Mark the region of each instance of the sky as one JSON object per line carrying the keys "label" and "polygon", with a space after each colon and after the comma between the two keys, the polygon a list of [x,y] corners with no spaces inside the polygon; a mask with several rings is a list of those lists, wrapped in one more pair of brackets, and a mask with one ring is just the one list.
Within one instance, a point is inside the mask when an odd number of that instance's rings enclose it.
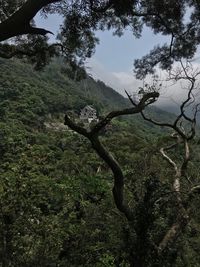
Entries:
{"label": "sky", "polygon": [[[125,95],[125,89],[130,93],[137,92],[138,87],[142,85],[144,81],[139,81],[134,77],[133,68],[134,60],[140,58],[145,55],[158,44],[163,44],[170,41],[167,37],[159,35],[154,35],[150,29],[144,28],[141,39],[136,39],[129,30],[126,30],[124,34],[120,37],[113,35],[111,31],[98,31],[96,34],[100,41],[100,42],[96,47],[96,51],[92,58],[88,59],[86,63],[87,69],[91,76],[95,79],[101,80],[106,84],[114,89],[123,95]],[[160,98],[156,105],[160,106],[177,105],[183,100],[187,93],[187,90],[183,90],[184,85],[179,84],[173,85],[174,86],[163,85]],[[58,31],[59,26],[62,22],[60,17],[53,15],[47,20],[42,19],[38,14],[35,19],[37,25],[53,32],[55,37]],[[147,76],[145,82],[151,83],[151,78]],[[159,76],[165,75],[163,72],[158,70]]]}

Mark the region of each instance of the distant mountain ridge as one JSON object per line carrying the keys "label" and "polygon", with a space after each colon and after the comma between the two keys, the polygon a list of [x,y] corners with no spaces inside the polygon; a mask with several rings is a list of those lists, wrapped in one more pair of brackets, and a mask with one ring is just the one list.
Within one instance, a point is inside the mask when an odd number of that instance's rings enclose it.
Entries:
{"label": "distant mountain ridge", "polygon": [[[0,80],[1,81],[0,94],[1,103],[0,105],[1,119],[4,120],[10,118],[21,118],[23,122],[32,125],[39,124],[44,118],[50,114],[65,114],[66,111],[73,110],[78,113],[80,109],[87,105],[93,105],[99,114],[104,115],[110,111],[124,108],[130,106],[129,100],[125,98],[113,89],[107,86],[101,81],[95,81],[93,78],[89,77],[78,82],[70,79],[62,70],[63,66],[60,62],[54,61],[41,72],[37,72],[29,65],[17,60],[0,60],[1,75]],[[174,115],[153,107],[149,107],[146,112],[155,118],[164,121],[168,121],[174,119]],[[143,127],[152,128],[153,126],[143,121],[139,114],[135,116],[129,116],[131,121]]]}

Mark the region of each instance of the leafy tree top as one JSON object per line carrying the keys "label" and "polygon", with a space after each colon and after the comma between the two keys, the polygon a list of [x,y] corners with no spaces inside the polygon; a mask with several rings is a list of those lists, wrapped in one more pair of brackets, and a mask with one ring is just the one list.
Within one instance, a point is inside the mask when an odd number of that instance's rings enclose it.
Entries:
{"label": "leafy tree top", "polygon": [[[141,59],[135,61],[135,66],[137,77],[142,78],[147,74],[152,72],[154,67],[158,64],[164,69],[168,69],[174,61],[183,58],[192,58],[196,51],[200,41],[199,31],[200,13],[200,4],[198,0],[122,0],[53,0],[7,0],[1,1],[0,16],[0,41],[2,42],[14,37],[14,42],[7,44],[1,42],[0,51],[0,56],[9,58],[13,56],[28,56],[34,62],[39,62],[38,66],[42,66],[48,62],[48,58],[52,56],[56,53],[62,52],[71,62],[78,61],[82,63],[86,57],[90,57],[94,51],[95,45],[98,41],[95,35],[95,31],[100,30],[113,29],[115,34],[119,35],[123,34],[124,29],[128,27],[132,30],[134,36],[140,37],[144,25],[151,28],[155,34],[159,33],[170,37],[169,43],[162,46],[157,46],[147,55]],[[49,45],[46,36],[52,29],[42,29],[35,26],[33,20],[35,16],[39,11],[45,18],[52,14],[57,14],[63,17],[63,24],[61,25],[57,44]]]}

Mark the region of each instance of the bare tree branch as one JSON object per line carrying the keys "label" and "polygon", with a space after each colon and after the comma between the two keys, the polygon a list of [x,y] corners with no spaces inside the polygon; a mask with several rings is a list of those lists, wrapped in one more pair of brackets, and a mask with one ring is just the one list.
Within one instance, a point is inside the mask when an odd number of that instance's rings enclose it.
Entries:
{"label": "bare tree branch", "polygon": [[[172,74],[173,79],[176,81],[183,79],[188,81],[190,83],[186,99],[182,103],[180,106],[180,114],[176,118],[173,123],[158,122],[146,116],[143,110],[141,112],[143,119],[154,124],[159,126],[173,129],[176,134],[172,136],[177,138],[177,142],[167,147],[160,148],[160,151],[162,156],[169,164],[173,169],[174,173],[172,188],[172,192],[175,194],[178,211],[175,221],[166,233],[160,242],[158,246],[158,252],[160,253],[167,248],[168,245],[176,240],[181,232],[185,229],[190,219],[189,217],[189,213],[186,207],[184,206],[181,195],[181,178],[186,176],[186,172],[190,158],[190,152],[189,141],[193,139],[195,135],[196,131],[196,117],[199,110],[199,104],[195,105],[195,112],[191,118],[185,114],[185,109],[195,102],[195,98],[193,94],[195,87],[196,78],[200,73],[199,71],[195,73],[188,74],[188,69],[192,67],[187,65],[185,67],[181,60],[181,70],[174,74]],[[182,162],[180,164],[174,161],[166,152],[170,150],[181,143],[185,144],[184,145],[184,154]],[[187,194],[191,195],[195,192],[199,191],[200,186],[196,186]],[[183,120],[190,124],[190,129],[185,128],[183,124]],[[129,99],[133,106],[136,106],[130,95],[127,93]]]}
{"label": "bare tree branch", "polygon": [[65,115],[65,125],[66,125],[76,132],[88,138],[89,138],[90,134],[89,133],[85,128],[78,125],[71,120],[68,115]]}
{"label": "bare tree branch", "polygon": [[156,101],[156,100],[159,96],[159,93],[157,92],[150,92],[152,93],[148,93],[143,96],[139,103],[132,108],[125,109],[117,111],[113,111],[110,113],[102,120],[94,126],[91,132],[93,135],[97,133],[109,123],[113,118],[123,115],[129,115],[139,113],[148,105]]}
{"label": "bare tree branch", "polygon": [[195,193],[200,193],[200,185],[195,185],[197,186],[192,187],[189,193],[189,195],[191,195]]}
{"label": "bare tree branch", "polygon": [[[179,172],[177,165],[165,152],[165,148],[163,148],[161,148],[160,151],[163,157],[174,169],[176,173],[177,174],[178,174],[178,170]],[[171,146],[170,147],[171,150],[172,146],[174,147],[174,144]],[[167,149],[169,149],[170,148],[166,148]]]}
{"label": "bare tree branch", "polygon": [[185,154],[183,162],[181,166],[181,175],[184,176],[185,174],[185,170],[187,169],[188,163],[190,159],[190,151],[189,147],[188,140],[184,140],[185,152]]}
{"label": "bare tree branch", "polygon": [[93,148],[103,161],[109,166],[113,173],[114,178],[113,195],[116,206],[120,212],[124,213],[124,214],[129,221],[132,221],[134,216],[133,212],[125,202],[124,197],[124,177],[123,172],[119,164],[115,158],[111,154],[103,145],[100,141],[98,136],[102,128],[104,128],[112,119],[122,115],[125,115],[138,113],[151,103],[155,102],[160,93],[155,92],[151,92],[153,93],[148,93],[144,95],[140,101],[135,107],[112,112],[107,115],[104,119],[95,125],[91,131],[87,131],[85,128],[78,125],[70,119],[68,115],[65,116],[65,124],[69,126],[73,130],[89,139],[91,143]]}
{"label": "bare tree branch", "polygon": [[164,237],[160,243],[158,247],[158,253],[160,254],[171,244],[176,241],[180,234],[187,225],[189,220],[189,219],[187,216],[180,219],[175,223],[174,223]]}
{"label": "bare tree branch", "polygon": [[180,168],[177,163],[170,158],[165,152],[165,149],[169,150],[174,147],[174,144],[166,148],[161,148],[160,151],[164,159],[166,159],[169,164],[173,167],[175,172],[174,177],[173,186],[172,184],[172,189],[175,194],[177,203],[178,211],[176,222],[172,224],[170,228],[166,233],[163,238],[160,242],[158,246],[158,252],[160,253],[164,250],[165,250],[168,245],[176,240],[181,232],[182,232],[187,225],[190,219],[187,211],[183,204],[181,196],[181,190],[180,192],[181,186],[180,180],[182,176],[183,176],[188,164],[189,160],[189,148],[187,140],[185,138],[185,156],[182,164]]}
{"label": "bare tree branch", "polygon": [[[188,81],[190,82],[190,86],[187,95],[186,99],[184,100],[180,106],[180,113],[176,118],[174,122],[172,123],[159,122],[153,119],[146,116],[143,110],[141,112],[143,119],[156,125],[162,127],[167,127],[172,129],[180,135],[183,139],[190,140],[195,136],[196,121],[196,117],[199,110],[199,105],[198,103],[195,107],[195,111],[192,118],[186,115],[185,113],[185,109],[193,103],[195,102],[193,92],[195,88],[196,78],[200,73],[199,71],[193,74],[194,75],[189,75],[187,71],[188,67],[187,65],[186,68],[181,60],[180,62],[182,70],[177,71],[177,74],[173,74],[171,71],[170,74],[175,81],[183,79]],[[190,123],[190,131],[185,132],[184,128],[182,126],[182,119],[186,120],[185,121]],[[132,104],[131,98],[129,94],[129,98]]]}
{"label": "bare tree branch", "polygon": [[132,221],[133,219],[134,214],[132,210],[128,207],[124,200],[124,176],[121,168],[119,164],[115,158],[109,153],[100,141],[98,137],[96,136],[90,136],[89,139],[91,142],[93,148],[104,162],[109,166],[113,173],[114,177],[113,195],[116,206],[120,212],[124,213],[124,214],[129,221]]}

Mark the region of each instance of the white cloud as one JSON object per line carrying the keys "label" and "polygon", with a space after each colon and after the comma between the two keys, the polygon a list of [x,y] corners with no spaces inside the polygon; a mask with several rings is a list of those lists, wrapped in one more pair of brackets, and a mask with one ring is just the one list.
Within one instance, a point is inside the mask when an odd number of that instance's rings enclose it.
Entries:
{"label": "white cloud", "polygon": [[[125,72],[114,72],[107,70],[105,66],[103,66],[100,62],[93,58],[88,61],[87,67],[89,67],[89,71],[94,79],[102,80],[106,84],[114,89],[123,95],[125,95],[125,89],[130,93],[137,92],[138,88],[144,83],[142,81],[138,80],[134,77],[133,71],[129,70]],[[185,98],[186,100],[188,90],[187,89],[187,82],[182,81],[172,84],[172,82],[164,82],[168,74],[164,71],[158,70],[159,81],[161,80],[162,85],[159,99],[155,105],[162,106],[180,106],[180,104]],[[200,63],[193,63],[193,70],[200,69]],[[152,83],[152,77],[148,77],[145,79],[145,83]]]}
{"label": "white cloud", "polygon": [[89,60],[88,61],[87,66],[89,74],[91,74],[94,79],[102,80],[105,84],[111,87],[120,93],[123,94],[124,89],[123,91],[124,84],[114,73],[107,70],[106,69],[102,64],[95,59],[94,58]]}
{"label": "white cloud", "polygon": [[111,87],[121,94],[125,96],[125,90],[129,91],[130,92],[134,91],[138,88],[141,83],[141,82],[135,79],[133,74],[131,71],[123,72],[114,72],[107,70],[105,66],[103,66],[100,62],[93,58],[87,62],[88,71],[92,76],[94,79],[98,79],[101,80],[107,85]]}

